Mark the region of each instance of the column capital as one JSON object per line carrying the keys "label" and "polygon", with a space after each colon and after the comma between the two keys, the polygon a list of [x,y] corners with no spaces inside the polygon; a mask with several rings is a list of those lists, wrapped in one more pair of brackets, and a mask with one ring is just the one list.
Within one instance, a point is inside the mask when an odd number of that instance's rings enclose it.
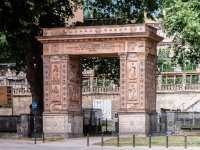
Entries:
{"label": "column capital", "polygon": [[126,59],[127,57],[127,52],[121,52],[123,53],[118,53],[120,59]]}

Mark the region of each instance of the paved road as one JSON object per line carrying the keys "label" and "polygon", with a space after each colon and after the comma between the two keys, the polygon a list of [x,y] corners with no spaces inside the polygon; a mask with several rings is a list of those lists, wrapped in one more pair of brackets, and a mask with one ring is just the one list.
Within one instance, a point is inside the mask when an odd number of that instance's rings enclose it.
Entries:
{"label": "paved road", "polygon": [[[93,143],[100,142],[101,138],[99,137],[91,137],[90,140],[90,146],[87,146],[87,140],[84,136],[84,138],[80,138],[64,140],[65,141],[47,142],[43,143],[42,141],[37,141],[37,144],[34,143],[34,141],[20,140],[14,140],[4,139],[0,139],[0,150],[25,150],[23,149],[30,150],[120,150],[118,149],[127,150],[131,149],[138,150],[151,150],[149,149],[156,150],[185,150],[185,148],[175,147],[176,148],[171,147],[167,148],[163,147],[151,147],[153,148],[145,147],[139,147],[139,146],[134,148],[130,146],[119,147],[113,146],[103,146],[105,147],[100,146],[92,145]],[[186,149],[193,150],[200,150],[200,147],[190,147]],[[105,140],[110,138],[112,137],[104,137]]]}

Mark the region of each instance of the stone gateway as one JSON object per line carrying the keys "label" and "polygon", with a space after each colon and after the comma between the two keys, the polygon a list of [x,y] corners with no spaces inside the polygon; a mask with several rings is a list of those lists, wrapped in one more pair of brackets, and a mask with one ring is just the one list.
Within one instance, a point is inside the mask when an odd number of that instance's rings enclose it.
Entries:
{"label": "stone gateway", "polygon": [[157,29],[154,28],[145,24],[138,24],[136,25],[125,25],[103,26],[76,27],[70,28],[43,28],[43,36],[38,36],[37,40],[43,43],[43,56],[44,96],[43,129],[46,137],[51,137],[53,134],[59,136],[72,137],[74,133],[78,136],[83,136],[82,93],[82,88],[81,59],[87,57],[120,57],[120,108],[118,113],[119,117],[119,133],[121,134],[136,133],[144,135],[148,135],[149,131],[149,112],[156,112],[156,65],[157,55],[156,46],[163,38],[157,35]]}

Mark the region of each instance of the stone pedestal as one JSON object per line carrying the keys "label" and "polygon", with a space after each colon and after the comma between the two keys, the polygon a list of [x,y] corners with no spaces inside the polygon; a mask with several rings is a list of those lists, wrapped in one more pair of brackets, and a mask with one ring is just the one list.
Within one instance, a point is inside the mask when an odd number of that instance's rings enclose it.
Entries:
{"label": "stone pedestal", "polygon": [[133,136],[131,135],[136,134],[138,136],[148,136],[149,134],[149,115],[145,113],[119,113],[119,131],[120,135],[128,135]]}
{"label": "stone pedestal", "polygon": [[45,134],[45,138],[70,138],[79,137],[83,136],[83,116],[81,115],[63,114],[43,114],[43,130]]}

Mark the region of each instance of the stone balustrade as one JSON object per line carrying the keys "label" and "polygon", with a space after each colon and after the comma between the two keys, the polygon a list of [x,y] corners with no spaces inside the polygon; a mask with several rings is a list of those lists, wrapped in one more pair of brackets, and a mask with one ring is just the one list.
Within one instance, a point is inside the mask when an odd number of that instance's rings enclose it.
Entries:
{"label": "stone balustrade", "polygon": [[[166,92],[179,91],[200,91],[200,84],[163,84],[161,85],[157,85],[157,92],[162,92],[162,91]],[[106,92],[104,93],[111,92],[119,92],[120,90],[120,88],[119,87],[107,86],[94,86],[92,89],[88,86],[83,86],[82,89],[82,93],[102,93]],[[15,88],[14,90],[13,88],[13,95],[31,95],[30,89]]]}
{"label": "stone balustrade", "polygon": [[97,93],[112,92],[119,92],[120,87],[119,89],[119,87],[107,86],[94,86],[92,89],[88,86],[83,86],[82,89],[82,93]]}
{"label": "stone balustrade", "polygon": [[157,85],[157,90],[158,92],[165,91],[200,91],[200,84],[163,84],[161,85]]}

